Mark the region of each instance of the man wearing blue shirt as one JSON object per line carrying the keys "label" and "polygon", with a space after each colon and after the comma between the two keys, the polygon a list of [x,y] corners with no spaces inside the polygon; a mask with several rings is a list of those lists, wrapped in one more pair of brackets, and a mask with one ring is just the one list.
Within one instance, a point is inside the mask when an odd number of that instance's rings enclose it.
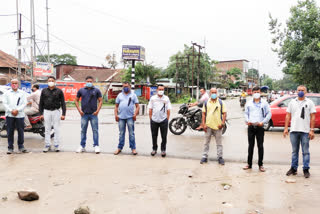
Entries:
{"label": "man wearing blue shirt", "polygon": [[253,99],[246,104],[245,109],[245,120],[248,127],[248,154],[247,165],[242,169],[246,170],[252,168],[252,161],[255,141],[255,137],[257,139],[258,153],[258,162],[260,172],[265,172],[265,168],[263,166],[263,160],[264,150],[263,146],[264,138],[264,129],[263,125],[268,123],[271,117],[271,113],[270,111],[269,104],[261,99],[260,94],[260,88],[257,86],[252,89],[253,95]]}
{"label": "man wearing blue shirt", "polygon": [[[125,137],[126,125],[127,125],[129,133],[129,142],[131,150],[133,155],[137,155],[136,149],[134,129],[134,121],[136,121],[136,117],[139,111],[139,103],[138,99],[136,95],[132,90],[131,92],[130,86],[128,82],[124,82],[123,85],[123,89],[121,93],[117,96],[116,100],[115,111],[114,109],[115,119],[119,125],[119,140],[118,149],[113,154],[117,155],[122,151],[125,141]],[[135,110],[133,109],[136,108]]]}
{"label": "man wearing blue shirt", "polygon": [[26,107],[27,101],[26,95],[23,91],[18,89],[19,87],[19,81],[16,79],[11,79],[11,88],[3,96],[3,104],[5,108],[6,121],[7,125],[8,141],[8,149],[7,154],[12,154],[14,150],[14,131],[16,127],[18,134],[18,147],[19,151],[23,153],[28,152],[24,147],[24,116],[25,118],[24,108]]}
{"label": "man wearing blue shirt", "polygon": [[[94,148],[96,154],[100,153],[99,143],[98,120],[98,114],[101,108],[102,104],[102,95],[99,89],[93,86],[93,76],[86,76],[86,83],[85,87],[80,89],[77,93],[77,98],[76,96],[75,103],[77,108],[81,116],[81,142],[79,147],[76,152],[79,153],[85,152],[86,143],[87,135],[87,130],[89,121],[90,121],[93,134]],[[79,101],[81,97],[81,110],[79,105]],[[99,103],[97,106],[97,101]]]}

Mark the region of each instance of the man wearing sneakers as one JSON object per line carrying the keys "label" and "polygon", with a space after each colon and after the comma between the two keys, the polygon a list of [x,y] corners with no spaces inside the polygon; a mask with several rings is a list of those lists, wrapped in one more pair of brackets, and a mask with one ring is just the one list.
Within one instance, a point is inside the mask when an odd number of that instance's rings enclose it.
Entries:
{"label": "man wearing sneakers", "polygon": [[19,151],[24,153],[28,151],[24,148],[24,118],[25,116],[24,109],[27,103],[26,93],[19,89],[19,81],[16,79],[11,79],[11,87],[3,96],[3,103],[5,110],[8,138],[8,149],[7,154],[12,154],[14,150],[14,131],[16,127],[18,134],[18,147]]}
{"label": "man wearing sneakers", "polygon": [[300,144],[301,144],[303,159],[303,171],[305,179],[310,177],[309,168],[310,159],[309,146],[309,140],[314,140],[314,130],[316,111],[314,103],[309,99],[305,97],[307,90],[305,86],[301,85],[297,89],[298,97],[291,100],[288,106],[287,111],[285,122],[285,128],[283,134],[285,138],[288,134],[288,129],[289,123],[291,120],[290,135],[290,139],[292,147],[292,159],[291,166],[290,170],[285,174],[288,176],[297,174]]}
{"label": "man wearing sneakers", "polygon": [[217,97],[217,88],[210,88],[210,99],[204,105],[202,109],[202,126],[205,132],[205,142],[203,156],[200,162],[200,164],[206,163],[208,161],[208,157],[209,147],[211,139],[211,135],[214,135],[216,140],[217,150],[218,161],[220,165],[224,165],[223,153],[222,138],[222,130],[225,125],[227,114],[225,105],[223,101]]}
{"label": "man wearing sneakers", "polygon": [[269,106],[267,102],[261,99],[260,94],[260,88],[257,86],[252,89],[253,95],[253,99],[248,102],[245,107],[245,121],[248,126],[248,152],[247,165],[242,169],[247,170],[252,168],[252,163],[255,141],[257,138],[258,154],[258,160],[259,170],[264,173],[265,169],[263,166],[263,161],[264,149],[263,145],[264,141],[264,131],[265,131],[263,126],[268,123],[271,117],[271,112]]}
{"label": "man wearing sneakers", "polygon": [[158,144],[157,146],[157,141],[159,128],[160,128],[161,138],[162,138],[161,149],[161,156],[164,157],[166,156],[167,133],[168,131],[168,122],[170,115],[171,104],[169,98],[165,95],[164,94],[164,86],[162,85],[158,85],[157,92],[157,94],[151,97],[150,101],[148,106],[149,110],[150,123],[152,136],[153,145],[151,155],[154,156],[157,152]]}
{"label": "man wearing sneakers", "polygon": [[[93,134],[93,138],[94,144],[93,143],[95,153],[98,154],[100,153],[99,143],[98,120],[98,114],[102,106],[102,96],[101,91],[93,86],[93,76],[88,76],[85,81],[86,81],[85,87],[80,89],[77,93],[77,98],[76,96],[75,103],[77,108],[81,116],[81,142],[79,147],[76,152],[78,153],[85,152],[86,141],[87,135],[87,130],[89,121],[90,121]],[[81,97],[81,110],[79,105],[79,101]],[[97,106],[97,102],[99,103]]]}
{"label": "man wearing sneakers", "polygon": [[[54,141],[54,152],[60,152],[59,146],[60,142],[60,120],[65,120],[66,110],[66,106],[63,91],[55,86],[56,84],[56,80],[54,76],[48,76],[48,87],[42,90],[40,98],[39,111],[41,115],[41,119],[44,120],[45,128],[45,147],[42,152],[48,152],[51,148],[51,130],[53,126],[55,132]],[[60,108],[62,108],[62,116],[61,113]]]}

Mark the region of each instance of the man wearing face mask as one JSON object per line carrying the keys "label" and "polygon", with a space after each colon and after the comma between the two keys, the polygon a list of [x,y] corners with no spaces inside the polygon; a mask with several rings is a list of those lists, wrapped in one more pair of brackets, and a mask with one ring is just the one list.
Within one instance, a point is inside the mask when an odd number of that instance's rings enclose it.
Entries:
{"label": "man wearing face mask", "polygon": [[116,103],[114,112],[115,116],[115,120],[118,122],[119,128],[119,141],[118,148],[114,153],[114,155],[118,155],[122,150],[124,146],[125,141],[125,137],[126,125],[127,125],[129,133],[129,142],[131,150],[133,155],[137,155],[135,139],[134,128],[134,121],[136,121],[136,117],[139,112],[139,102],[137,97],[135,93],[131,91],[130,86],[128,82],[124,82],[123,84],[123,88],[122,92],[118,95],[116,99]]}
{"label": "man wearing face mask", "polygon": [[[77,98],[76,96],[75,103],[77,108],[81,116],[81,142],[79,147],[76,152],[78,153],[85,152],[87,134],[87,130],[89,121],[90,121],[93,134],[93,138],[94,144],[93,143],[95,153],[98,154],[100,153],[99,143],[98,120],[98,114],[101,108],[102,104],[102,95],[99,89],[93,86],[93,77],[89,75],[86,79],[86,83],[85,87],[80,89],[77,93]],[[81,97],[81,110],[79,105],[79,101]],[[97,106],[97,101],[99,103]]]}
{"label": "man wearing face mask", "polygon": [[263,126],[268,123],[271,117],[271,113],[269,105],[266,101],[262,100],[260,96],[260,88],[257,86],[252,89],[253,99],[248,102],[245,107],[245,121],[248,126],[248,152],[247,165],[242,169],[247,170],[252,168],[252,162],[254,149],[255,139],[257,140],[258,154],[258,164],[260,172],[265,172],[265,169],[263,165],[264,147],[263,148],[264,138],[264,131],[265,131]]}
{"label": "man wearing face mask", "polygon": [[27,97],[28,106],[30,103],[31,105],[31,107],[29,107],[25,108],[25,116],[26,114],[24,121],[26,126],[25,129],[31,129],[32,127],[31,123],[30,122],[28,117],[29,115],[33,115],[39,112],[39,107],[41,91],[39,89],[39,85],[36,84],[32,86],[32,91],[31,95]]}
{"label": "man wearing face mask", "polygon": [[171,105],[169,98],[165,95],[164,94],[164,86],[162,85],[158,85],[157,92],[157,94],[151,97],[151,98],[148,105],[150,122],[152,137],[153,145],[152,149],[151,156],[154,156],[157,152],[158,145],[157,144],[158,131],[160,127],[160,131],[162,140],[161,145],[161,156],[164,157],[166,156],[167,133],[168,131],[168,121],[170,117],[170,113]]}
{"label": "man wearing face mask", "polygon": [[223,157],[222,134],[222,129],[224,126],[226,121],[227,113],[225,105],[223,101],[217,97],[217,88],[210,88],[210,97],[212,98],[207,101],[204,105],[202,109],[202,126],[205,132],[205,142],[203,156],[199,164],[207,163],[208,159],[209,146],[211,139],[211,134],[215,137],[217,149],[218,162],[221,166],[225,164]]}
{"label": "man wearing face mask", "polygon": [[290,139],[292,147],[292,156],[291,167],[286,175],[288,176],[297,174],[298,165],[299,159],[299,149],[301,144],[303,159],[303,171],[305,179],[310,177],[309,166],[310,161],[309,144],[309,140],[314,140],[314,131],[316,111],[314,103],[309,99],[305,97],[307,90],[305,86],[301,85],[297,87],[298,98],[291,100],[288,106],[287,111],[285,122],[285,128],[283,134],[285,138],[288,134],[288,127],[291,120],[290,135]]}
{"label": "man wearing face mask", "polygon": [[[55,80],[56,80],[54,76],[48,76],[48,88],[43,89],[41,93],[40,99],[39,110],[41,115],[41,119],[44,119],[45,129],[45,146],[43,150],[45,153],[51,150],[51,131],[52,125],[55,131],[54,142],[54,152],[60,152],[59,146],[60,142],[60,120],[65,120],[66,110],[66,106],[63,91],[55,86]],[[61,116],[60,108],[62,108],[62,114]]]}
{"label": "man wearing face mask", "polygon": [[5,113],[6,117],[7,128],[8,140],[8,149],[7,154],[12,154],[14,150],[14,131],[16,127],[18,134],[18,147],[19,151],[23,153],[28,152],[24,147],[24,118],[25,116],[24,109],[27,103],[26,95],[23,91],[18,89],[19,87],[19,81],[16,79],[11,79],[11,88],[3,96],[3,104],[6,111]]}

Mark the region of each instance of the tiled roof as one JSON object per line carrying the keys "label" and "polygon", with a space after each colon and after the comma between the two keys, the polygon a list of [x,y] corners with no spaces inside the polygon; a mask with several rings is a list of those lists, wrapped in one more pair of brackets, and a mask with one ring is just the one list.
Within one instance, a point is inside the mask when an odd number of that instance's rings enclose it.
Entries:
{"label": "tiled roof", "polygon": [[86,80],[84,79],[88,76],[92,76],[94,79],[94,81],[103,82],[110,82],[111,78],[113,80],[111,81],[121,82],[121,78],[122,72],[121,74],[121,69],[97,69],[99,70],[93,69],[77,69],[73,71],[68,75],[71,76],[75,81],[79,81],[81,82]]}
{"label": "tiled roof", "polygon": [[[15,57],[4,52],[0,50],[0,67],[5,67],[16,68],[18,67],[17,62],[18,61]],[[21,65],[22,68],[26,68],[26,65],[22,64]]]}

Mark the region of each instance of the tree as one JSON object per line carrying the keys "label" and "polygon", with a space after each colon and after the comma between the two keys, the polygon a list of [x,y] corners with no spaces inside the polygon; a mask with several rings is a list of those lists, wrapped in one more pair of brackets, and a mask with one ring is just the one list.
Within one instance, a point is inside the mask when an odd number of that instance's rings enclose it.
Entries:
{"label": "tree", "polygon": [[113,53],[112,55],[108,54],[106,57],[106,61],[107,61],[109,67],[113,69],[115,69],[118,64],[117,60],[116,59],[116,55]]}
{"label": "tree", "polygon": [[253,68],[249,69],[248,70],[247,77],[251,79],[258,79],[259,77],[259,71],[257,69]]}
{"label": "tree", "polygon": [[293,76],[288,74],[285,74],[283,78],[280,80],[274,81],[273,85],[273,89],[278,91],[281,90],[296,90],[298,85],[300,85],[293,80]]}
{"label": "tree", "polygon": [[[60,55],[56,54],[50,54],[50,62],[55,66],[60,64],[77,65],[77,57],[70,54],[64,54]],[[38,55],[36,58],[37,61],[40,62],[47,62],[48,60],[48,55]]]}
{"label": "tree", "polygon": [[286,63],[286,65],[283,69],[284,74],[291,74],[294,80],[300,84],[304,84],[312,90],[317,92],[320,91],[320,13],[320,9],[314,0],[306,0],[302,1],[299,1],[297,6],[292,7],[290,11],[291,15],[284,29],[281,28],[281,23],[278,23],[278,19],[273,19],[271,15],[269,24],[271,32],[273,36],[272,43],[278,47],[273,49],[273,51],[277,52],[281,63]]}
{"label": "tree", "polygon": [[[176,81],[180,82],[184,82],[186,86],[192,86],[192,62],[193,58],[192,53],[193,55],[192,47],[188,46],[189,45],[184,45],[184,50],[177,53],[173,55],[169,58],[169,64],[165,71],[164,76],[168,78],[172,78]],[[214,61],[210,59],[207,53],[201,53],[200,62],[199,84],[205,86],[207,89],[207,83],[214,82],[216,74],[216,68],[212,65],[214,65]],[[197,84],[198,62],[198,56],[195,55],[199,53],[195,50],[194,62],[194,66],[193,79],[194,79],[193,84],[195,87]],[[189,55],[189,60],[187,59]]]}
{"label": "tree", "polygon": [[[241,80],[240,82],[240,78],[242,73],[241,69],[237,68],[232,68],[228,71],[227,72],[228,78],[227,80],[229,84],[229,88],[239,88],[239,87],[242,82]],[[235,80],[236,81],[232,81],[232,76]]]}
{"label": "tree", "polygon": [[[135,82],[138,84],[142,84],[146,83],[154,85],[156,84],[156,79],[161,77],[161,68],[156,67],[151,64],[149,64],[145,65],[139,62],[135,65]],[[131,82],[131,77],[132,67],[130,66],[129,68],[125,70],[123,77],[122,75],[122,80],[126,81]]]}

